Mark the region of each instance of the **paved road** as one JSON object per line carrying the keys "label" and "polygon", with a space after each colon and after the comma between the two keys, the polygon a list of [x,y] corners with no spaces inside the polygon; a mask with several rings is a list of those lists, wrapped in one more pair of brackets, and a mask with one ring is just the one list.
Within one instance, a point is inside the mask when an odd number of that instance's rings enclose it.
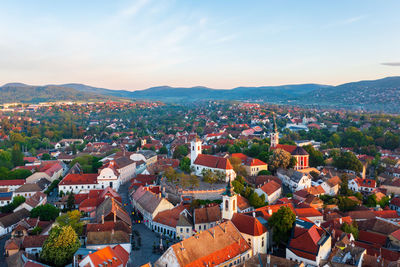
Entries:
{"label": "paved road", "polygon": [[[144,224],[133,224],[133,229],[139,232],[141,239],[141,246],[139,250],[132,250],[130,256],[131,260],[130,262],[130,266],[137,267],[149,262],[153,263],[161,256],[158,254],[153,254],[153,244],[159,244],[160,240],[157,234],[148,229]],[[129,182],[120,186],[119,193],[121,196],[123,204],[127,212],[131,215],[131,219],[133,219],[131,213],[132,215],[132,206],[128,194]],[[135,235],[135,240],[137,243],[137,238]]]}
{"label": "paved road", "polygon": [[0,266],[7,266],[4,254],[5,254],[5,248],[4,250],[5,243],[9,238],[10,240],[11,235],[9,234],[6,235],[0,238]]}

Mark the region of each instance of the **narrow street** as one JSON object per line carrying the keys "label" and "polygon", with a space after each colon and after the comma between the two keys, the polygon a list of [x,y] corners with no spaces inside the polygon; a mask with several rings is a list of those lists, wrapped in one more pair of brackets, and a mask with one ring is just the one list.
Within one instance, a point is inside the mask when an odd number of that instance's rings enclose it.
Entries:
{"label": "narrow street", "polygon": [[[138,267],[144,264],[149,262],[154,263],[161,255],[153,253],[153,245],[156,244],[158,245],[160,243],[160,239],[157,234],[148,229],[144,224],[134,224],[132,214],[133,209],[128,195],[129,182],[125,183],[125,184],[121,185],[118,192],[121,196],[124,207],[129,214],[132,220],[132,231],[136,230],[139,232],[141,239],[141,245],[139,250],[132,250],[130,257],[131,258],[129,266]],[[137,238],[135,235],[135,241]]]}

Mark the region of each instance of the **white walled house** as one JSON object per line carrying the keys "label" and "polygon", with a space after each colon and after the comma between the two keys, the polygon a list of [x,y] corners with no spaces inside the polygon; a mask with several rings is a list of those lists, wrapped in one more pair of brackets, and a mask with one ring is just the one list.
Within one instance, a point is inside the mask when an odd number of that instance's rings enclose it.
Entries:
{"label": "white walled house", "polygon": [[278,169],[277,174],[278,178],[282,181],[283,184],[287,185],[290,189],[292,192],[297,191],[311,187],[312,183],[311,184],[312,180],[308,174],[306,174],[290,169],[291,170],[282,169]]}
{"label": "white walled house", "polygon": [[277,199],[279,199],[282,194],[282,189],[281,185],[276,182],[272,180],[260,187],[255,189],[255,191],[259,196],[264,195],[266,200],[270,204],[274,203]]}
{"label": "white walled house", "polygon": [[104,166],[100,169],[99,168],[99,173],[97,177],[97,181],[101,189],[102,188],[112,187],[115,191],[118,191],[120,185],[120,181],[119,176],[120,175],[116,169],[115,163],[114,161],[110,161]]}
{"label": "white walled house", "polygon": [[14,180],[0,180],[0,188],[4,188],[8,189],[8,191],[12,192],[19,188],[21,186],[25,184],[25,179],[16,179]]}
{"label": "white walled house", "polygon": [[82,190],[99,189],[101,188],[98,183],[97,180],[97,174],[95,173],[89,174],[85,174],[81,173],[75,174],[70,173],[61,180],[58,186],[59,193],[61,190],[65,193],[70,192],[74,192],[72,193],[77,194]]}
{"label": "white walled house", "polygon": [[232,181],[236,178],[236,174],[231,164],[227,158],[219,157],[211,155],[202,154],[202,146],[201,141],[197,138],[191,142],[191,165],[194,169],[196,175],[202,175],[203,170],[210,170],[214,172],[218,171],[224,173],[225,177],[225,183],[232,179]]}
{"label": "white walled house", "polygon": [[270,244],[268,243],[269,233],[267,228],[255,217],[255,213],[251,216],[244,214],[237,213],[232,217],[232,222],[238,230],[239,230],[243,237],[252,248],[253,255],[260,253],[267,253],[267,250]]}
{"label": "white walled house", "polygon": [[339,177],[337,176],[335,176],[325,181],[321,184],[322,189],[323,188],[327,195],[333,196],[337,194],[339,190],[339,188],[341,181]]}
{"label": "white walled house", "polygon": [[348,184],[349,189],[350,189],[356,192],[367,193],[374,191],[376,187],[376,181],[372,179],[368,179],[357,178],[350,180]]}

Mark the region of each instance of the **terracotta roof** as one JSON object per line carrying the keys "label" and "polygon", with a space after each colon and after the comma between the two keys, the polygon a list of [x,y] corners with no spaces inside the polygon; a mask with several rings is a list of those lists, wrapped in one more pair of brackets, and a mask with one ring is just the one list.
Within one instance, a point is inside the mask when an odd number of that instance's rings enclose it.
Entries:
{"label": "terracotta roof", "polygon": [[35,192],[42,191],[42,189],[36,184],[24,184],[20,187],[18,188],[13,192]]}
{"label": "terracotta roof", "polygon": [[397,230],[391,233],[391,237],[392,236],[398,240],[400,240],[400,229],[398,230]]}
{"label": "terracotta roof", "polygon": [[341,179],[337,176],[335,176],[326,181],[329,186],[332,187],[333,187],[341,183]]}
{"label": "terracotta roof", "polygon": [[307,189],[308,193],[314,195],[320,195],[325,194],[325,190],[323,189],[321,185],[317,185],[319,186],[314,187],[316,186],[313,186]]}
{"label": "terracotta roof", "polygon": [[48,237],[48,235],[35,235],[31,236],[26,236],[23,238],[22,247],[25,248],[31,248],[42,247],[44,243]]}
{"label": "terracotta roof", "polygon": [[396,219],[400,218],[400,217],[397,212],[398,211],[392,210],[382,210],[380,211],[373,211],[376,216],[379,217],[389,219]]}
{"label": "terracotta roof", "polygon": [[[122,248],[115,248],[121,245],[118,245],[113,249],[109,246],[106,247],[88,255],[87,257],[89,257],[94,266],[101,266],[99,265],[105,266],[104,262],[108,263],[109,265],[109,260],[111,261],[113,265],[118,266],[123,265],[121,266],[126,266],[127,261],[126,258],[126,253],[128,258],[129,258],[129,253],[127,252]],[[119,258],[123,255],[123,259]]]}
{"label": "terracotta roof", "polygon": [[122,220],[123,221],[129,225],[132,225],[131,219],[130,217],[124,209],[121,203],[120,203],[116,200],[113,198],[106,198],[96,209],[96,215],[95,221],[99,223],[100,222],[102,221],[102,216],[103,214],[105,218],[106,217],[110,215],[114,216],[114,214],[115,214],[118,220]]}
{"label": "terracotta roof", "polygon": [[90,184],[97,184],[97,178],[98,174],[94,173],[82,174],[73,174],[69,173],[66,177],[65,176],[59,184],[60,185],[71,185]]}
{"label": "terracotta roof", "polygon": [[86,244],[89,245],[102,245],[107,244],[105,245],[115,244],[130,243],[130,235],[127,233],[123,231],[119,230],[115,230],[113,231],[91,232],[87,232],[87,237]]}
{"label": "terracotta roof", "polygon": [[245,198],[240,195],[237,195],[237,207],[241,210],[243,211],[244,210],[250,207],[249,201]]}
{"label": "terracotta roof", "polygon": [[255,217],[246,215],[241,213],[235,213],[232,218],[231,220],[232,222],[241,233],[244,233],[253,236],[259,236],[263,234],[268,231],[266,227],[259,222]]}
{"label": "terracotta roof", "polygon": [[359,235],[357,241],[359,241],[372,244],[380,244],[378,245],[383,246],[386,244],[387,236],[381,234],[369,232],[363,230],[359,230]]}
{"label": "terracotta roof", "polygon": [[396,197],[394,198],[390,201],[391,206],[392,205],[399,206],[400,208],[400,198],[398,197]]}
{"label": "terracotta roof", "polygon": [[322,228],[315,225],[315,224],[305,220],[301,220],[297,219],[295,226],[292,231],[292,236],[289,242],[288,249],[289,249],[298,256],[312,260],[315,260],[317,255],[319,251],[319,247],[322,245],[323,241],[327,240],[328,233]]}
{"label": "terracotta roof", "polygon": [[228,159],[211,155],[203,154],[199,154],[196,159],[194,163],[195,164],[206,167],[213,168],[228,170],[233,169],[232,165],[231,164]]}
{"label": "terracotta roof", "polygon": [[269,196],[281,188],[281,185],[272,180],[271,181],[265,184],[261,187],[262,192],[263,191]]}
{"label": "terracotta roof", "polygon": [[[292,203],[289,203],[285,204],[281,204],[269,205],[256,209],[257,217],[260,215],[261,216],[265,219],[267,220],[271,217],[273,213],[277,212],[281,207],[289,207],[293,212],[295,215],[295,210]],[[250,213],[252,213],[251,211]],[[249,214],[248,212],[247,214]]]}
{"label": "terracotta roof", "polygon": [[304,218],[310,217],[314,217],[321,216],[322,218],[322,213],[317,210],[318,209],[313,208],[309,207],[311,208],[305,208],[295,209],[296,215],[299,217],[306,217]]}
{"label": "terracotta roof", "polygon": [[216,206],[200,208],[194,210],[194,220],[195,224],[207,223],[220,221],[222,217],[220,208],[217,204]]}
{"label": "terracotta roof", "polygon": [[155,222],[165,225],[175,228],[178,222],[180,215],[181,212],[185,209],[183,205],[178,205],[180,206],[175,207],[172,209],[166,210],[158,213],[154,219],[152,220]]}
{"label": "terracotta roof", "polygon": [[110,221],[106,221],[103,223],[90,223],[86,225],[86,232],[105,232],[114,230],[117,231],[121,231],[125,232],[129,234],[131,233],[130,226],[122,221],[116,221],[118,222]]}
{"label": "terracotta roof", "polygon": [[193,267],[206,265],[211,266],[218,265],[227,261],[232,258],[242,254],[251,249],[251,248],[238,231],[231,221],[227,221],[210,229],[203,231],[195,236],[186,239],[169,247],[173,251],[180,266]]}
{"label": "terracotta roof", "polygon": [[0,180],[0,186],[10,186],[21,185],[25,184],[25,179],[16,179],[14,180]]}

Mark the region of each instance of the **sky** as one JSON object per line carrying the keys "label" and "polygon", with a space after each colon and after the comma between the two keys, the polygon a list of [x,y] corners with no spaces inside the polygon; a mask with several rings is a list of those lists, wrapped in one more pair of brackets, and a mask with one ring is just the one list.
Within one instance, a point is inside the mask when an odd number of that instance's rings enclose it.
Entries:
{"label": "sky", "polygon": [[0,5],[0,84],[19,82],[35,85],[73,83],[82,83],[103,88],[133,90],[163,85],[176,86],[206,86],[219,89],[225,89],[241,86],[257,86],[304,83],[316,83],[336,85],[346,82],[400,75],[400,0],[338,0],[332,1],[310,0],[265,0],[261,1],[225,0],[135,0],[131,1],[71,0],[66,1],[42,0],[1,0]]}

